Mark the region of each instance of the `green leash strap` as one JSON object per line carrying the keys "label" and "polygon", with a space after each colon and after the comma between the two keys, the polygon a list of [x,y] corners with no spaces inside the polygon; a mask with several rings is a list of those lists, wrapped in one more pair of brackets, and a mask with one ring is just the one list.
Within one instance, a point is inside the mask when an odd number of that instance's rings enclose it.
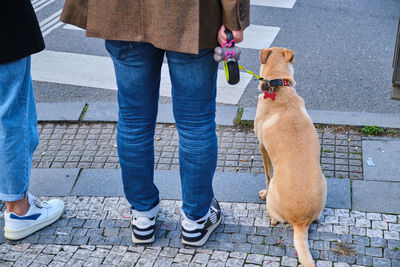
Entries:
{"label": "green leash strap", "polygon": [[[239,69],[241,69],[245,71],[251,75],[255,77],[259,80],[261,81],[265,81],[266,80],[253,72],[243,67],[242,65],[238,64]],[[226,61],[223,61],[225,74],[226,76],[227,81],[229,81],[229,74],[228,65]]]}
{"label": "green leash strap", "polygon": [[225,74],[227,81],[229,81],[229,71],[227,62],[224,60],[223,62],[224,66]]}
{"label": "green leash strap", "polygon": [[238,64],[239,68],[245,71],[251,75],[257,78],[258,80],[263,81],[264,81],[264,78],[263,78],[249,70],[245,68],[239,64],[239,66]]}

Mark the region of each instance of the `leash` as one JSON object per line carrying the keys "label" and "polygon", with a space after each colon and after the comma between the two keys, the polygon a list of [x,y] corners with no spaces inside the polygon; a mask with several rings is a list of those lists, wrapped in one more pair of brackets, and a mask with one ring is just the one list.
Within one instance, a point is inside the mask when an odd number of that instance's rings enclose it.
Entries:
{"label": "leash", "polygon": [[220,62],[222,61],[224,66],[225,75],[228,83],[233,85],[238,83],[240,80],[240,73],[239,68],[245,71],[263,83],[261,88],[264,93],[264,98],[270,98],[273,100],[275,100],[276,93],[272,92],[274,87],[285,86],[291,86],[290,81],[282,79],[277,79],[269,80],[258,75],[237,63],[240,58],[241,51],[235,44],[235,40],[232,32],[228,29],[226,29],[225,32],[227,36],[227,41],[220,47],[214,48],[214,57],[215,61]]}

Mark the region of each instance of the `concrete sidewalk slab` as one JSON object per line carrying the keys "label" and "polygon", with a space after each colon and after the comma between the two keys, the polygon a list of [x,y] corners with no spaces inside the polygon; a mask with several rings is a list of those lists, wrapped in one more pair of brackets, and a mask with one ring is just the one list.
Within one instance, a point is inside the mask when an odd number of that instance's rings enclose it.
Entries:
{"label": "concrete sidewalk slab", "polygon": [[37,103],[36,108],[37,106],[37,115],[38,121],[71,121],[78,122],[79,119],[85,105],[85,103]]}
{"label": "concrete sidewalk slab", "polygon": [[357,180],[352,182],[352,209],[362,211],[372,212],[389,213],[393,213],[400,214],[400,183],[389,182],[375,181],[365,181]]}
{"label": "concrete sidewalk slab", "polygon": [[124,196],[120,169],[84,169],[81,173],[78,180],[71,193],[71,195],[76,196],[117,196],[121,197]]}
{"label": "concrete sidewalk slab", "polygon": [[[84,117],[82,121],[91,122],[116,122],[118,119],[118,105],[115,103],[106,103],[94,102],[92,103],[88,103],[88,108]],[[216,111],[216,124],[219,125],[232,126],[234,125],[233,121],[236,116],[237,112],[237,107],[233,106],[217,106]],[[173,115],[172,104],[159,104],[158,111],[157,119],[157,123],[175,123],[174,117]]]}
{"label": "concrete sidewalk slab", "polygon": [[29,190],[32,194],[40,196],[68,196],[72,189],[80,170],[76,168],[70,169],[59,168],[61,169],[32,169],[31,174]]}
{"label": "concrete sidewalk slab", "polygon": [[363,141],[362,143],[363,159],[364,180],[387,181],[391,181],[400,182],[400,141]]}
{"label": "concrete sidewalk slab", "polygon": [[[314,123],[326,124],[343,125],[362,126],[366,126],[370,125],[383,127],[388,128],[400,128],[400,116],[396,114],[369,113],[365,112],[349,112],[335,111],[313,110],[306,110]],[[244,121],[250,121],[254,120],[256,112],[256,107],[246,107],[243,112],[242,119]]]}
{"label": "concrete sidewalk slab", "polygon": [[351,209],[351,190],[350,179],[332,178],[326,178],[327,180],[327,189],[328,187],[327,201],[325,207],[334,208],[342,208]]}
{"label": "concrete sidewalk slab", "polygon": [[[213,185],[216,198],[221,201],[233,202],[265,203],[258,196],[258,192],[265,187],[265,174],[237,173],[217,172],[214,178]],[[120,169],[83,169],[79,178],[71,193],[74,196],[124,196]],[[181,188],[179,171],[168,171],[156,170],[154,177],[155,183],[159,189],[161,199],[166,199],[181,200]],[[344,179],[328,178],[328,194],[326,207],[333,208],[351,208],[350,193],[350,183],[349,179]]]}
{"label": "concrete sidewalk slab", "polygon": [[102,121],[100,122],[109,121],[117,121],[118,119],[118,105],[115,103],[109,103],[92,102],[88,103],[88,108],[83,119],[83,121],[87,122]]}

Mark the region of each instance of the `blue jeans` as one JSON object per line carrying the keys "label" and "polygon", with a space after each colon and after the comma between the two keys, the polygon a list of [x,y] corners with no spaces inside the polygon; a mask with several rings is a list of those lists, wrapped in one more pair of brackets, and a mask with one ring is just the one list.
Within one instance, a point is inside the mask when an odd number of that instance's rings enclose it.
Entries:
{"label": "blue jeans", "polygon": [[149,211],[159,203],[159,191],[153,181],[154,171],[154,138],[158,105],[161,67],[165,53],[168,60],[169,70],[172,86],[172,93],[173,111],[179,138],[179,157],[183,204],[182,209],[189,218],[195,220],[207,214],[213,197],[212,181],[217,163],[217,141],[215,120],[217,64],[213,58],[213,50],[209,49],[201,50],[197,55],[161,50],[148,43],[116,41],[107,40],[105,45],[112,58],[116,75],[118,90],[119,116],[117,131],[117,144],[125,195],[127,199],[134,209],[138,211]]}
{"label": "blue jeans", "polygon": [[0,199],[4,201],[16,201],[24,198],[28,190],[31,167],[33,155],[39,141],[37,127],[37,121],[35,101],[30,71],[31,67],[31,60],[29,56],[25,58],[5,64],[0,64]]}

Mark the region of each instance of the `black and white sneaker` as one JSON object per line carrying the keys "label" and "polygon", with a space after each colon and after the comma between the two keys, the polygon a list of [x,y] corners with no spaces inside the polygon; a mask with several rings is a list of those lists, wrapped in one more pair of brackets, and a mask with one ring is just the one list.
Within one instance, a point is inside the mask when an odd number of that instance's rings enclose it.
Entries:
{"label": "black and white sneaker", "polygon": [[195,246],[203,246],[206,242],[213,231],[218,227],[222,220],[222,216],[221,209],[217,200],[214,198],[211,203],[210,209],[206,216],[196,221],[191,220],[182,212],[183,219],[182,222],[182,243],[186,245]]}
{"label": "black and white sneaker", "polygon": [[132,226],[132,239],[133,243],[138,244],[149,244],[154,242],[155,238],[154,236],[155,232],[156,217],[159,208],[159,204],[154,208],[147,212],[141,212],[131,209],[132,215],[131,228]]}

